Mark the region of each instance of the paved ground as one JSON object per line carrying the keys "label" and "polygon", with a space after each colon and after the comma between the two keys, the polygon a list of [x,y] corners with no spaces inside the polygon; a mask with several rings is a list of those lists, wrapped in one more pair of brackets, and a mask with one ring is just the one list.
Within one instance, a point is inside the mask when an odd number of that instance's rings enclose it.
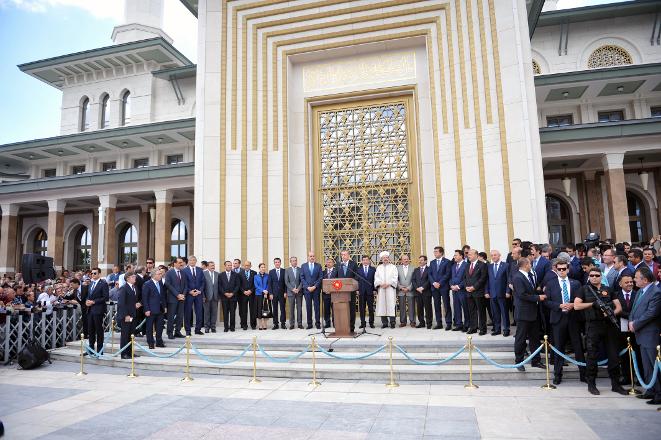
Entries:
{"label": "paved ground", "polygon": [[5,423],[7,439],[41,438],[46,439],[178,439],[328,439],[410,438],[493,439],[549,439],[554,438],[658,440],[661,436],[661,414],[638,399],[620,396],[608,391],[606,380],[599,381],[603,396],[590,397],[582,383],[570,382],[554,391],[541,390],[538,382],[482,383],[478,390],[465,390],[462,384],[401,384],[400,388],[388,389],[383,384],[358,381],[325,381],[318,388],[312,388],[303,380],[265,380],[259,384],[249,384],[246,378],[199,376],[191,383],[181,382],[179,374],[148,372],[135,379],[126,378],[126,371],[111,368],[88,366],[88,375],[82,378],[75,376],[77,364],[58,362],[34,371],[18,371],[13,367],[0,367],[0,417]]}

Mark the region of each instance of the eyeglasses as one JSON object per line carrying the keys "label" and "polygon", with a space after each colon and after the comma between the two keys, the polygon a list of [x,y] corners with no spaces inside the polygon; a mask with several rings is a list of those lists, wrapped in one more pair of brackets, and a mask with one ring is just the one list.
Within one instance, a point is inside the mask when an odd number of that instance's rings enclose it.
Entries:
{"label": "eyeglasses", "polygon": [[556,270],[561,271],[565,271],[569,270],[565,267],[561,268],[560,267],[556,268]]}
{"label": "eyeglasses", "polygon": [[590,274],[589,277],[601,277],[601,274]]}

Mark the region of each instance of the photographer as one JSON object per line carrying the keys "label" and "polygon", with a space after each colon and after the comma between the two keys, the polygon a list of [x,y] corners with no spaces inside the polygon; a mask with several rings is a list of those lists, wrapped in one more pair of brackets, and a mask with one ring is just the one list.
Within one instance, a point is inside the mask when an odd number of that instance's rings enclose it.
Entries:
{"label": "photographer", "polygon": [[600,346],[603,342],[608,356],[608,373],[611,380],[612,391],[623,395],[628,394],[619,383],[620,372],[618,347],[619,343],[619,327],[612,324],[606,312],[600,307],[600,303],[612,310],[613,316],[621,313],[621,306],[616,294],[602,284],[602,274],[599,268],[592,266],[588,272],[588,283],[578,291],[574,300],[574,310],[583,310],[586,323],[586,377],[589,392],[594,395],[599,395],[600,393],[596,386],[597,368]]}

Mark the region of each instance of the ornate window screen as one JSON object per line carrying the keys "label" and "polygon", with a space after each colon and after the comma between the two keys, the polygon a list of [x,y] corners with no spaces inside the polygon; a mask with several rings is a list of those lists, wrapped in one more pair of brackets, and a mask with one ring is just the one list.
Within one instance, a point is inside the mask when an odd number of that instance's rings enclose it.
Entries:
{"label": "ornate window screen", "polygon": [[631,56],[624,48],[614,45],[605,45],[598,48],[594,51],[592,53],[588,59],[588,68],[600,68],[614,66],[634,64]]}
{"label": "ornate window screen", "polygon": [[323,256],[336,258],[342,250],[348,250],[353,258],[368,254],[375,262],[380,251],[387,250],[398,254],[411,252],[411,210],[409,189],[410,183],[407,106],[404,102],[391,102],[317,112],[319,172],[319,206],[322,218],[321,237]]}
{"label": "ornate window screen", "polygon": [[533,74],[535,75],[539,75],[542,73],[541,70],[540,66],[537,61],[533,60],[532,59],[532,64]]}

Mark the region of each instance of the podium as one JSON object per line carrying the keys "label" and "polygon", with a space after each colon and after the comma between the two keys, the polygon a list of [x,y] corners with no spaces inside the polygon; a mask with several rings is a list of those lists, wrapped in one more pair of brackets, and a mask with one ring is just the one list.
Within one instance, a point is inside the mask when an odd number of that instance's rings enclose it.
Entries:
{"label": "podium", "polygon": [[349,278],[337,278],[335,279],[324,279],[322,282],[322,289],[324,293],[331,295],[333,311],[333,316],[335,327],[335,332],[328,335],[336,338],[353,337],[354,333],[350,329],[350,309],[351,293],[358,290],[358,283],[355,279]]}

